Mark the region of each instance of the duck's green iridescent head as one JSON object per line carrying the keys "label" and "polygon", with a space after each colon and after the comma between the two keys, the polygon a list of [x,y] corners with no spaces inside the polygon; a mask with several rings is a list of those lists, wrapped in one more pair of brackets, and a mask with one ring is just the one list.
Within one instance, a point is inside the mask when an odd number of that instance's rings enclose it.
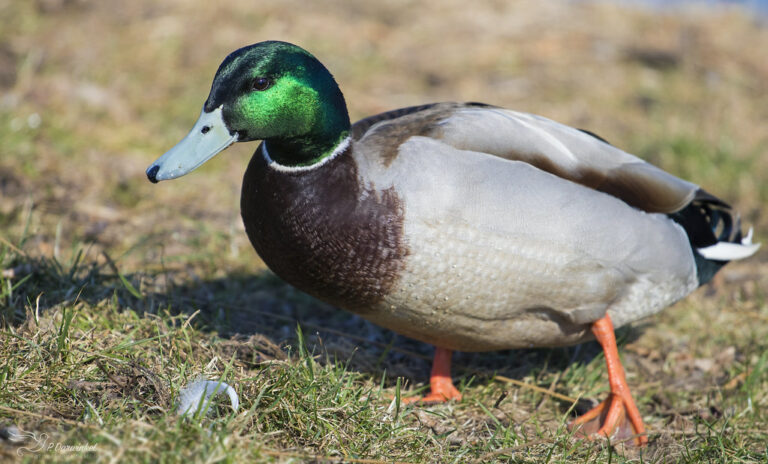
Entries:
{"label": "duck's green iridescent head", "polygon": [[211,90],[196,124],[185,138],[155,162],[147,171],[148,178],[154,182],[178,177],[187,174],[236,141],[264,140],[268,146],[270,157],[278,163],[289,166],[303,166],[312,164],[329,155],[348,133],[350,124],[344,98],[331,74],[320,62],[304,49],[289,43],[272,41],[254,44],[235,51],[222,62],[214,78]]}

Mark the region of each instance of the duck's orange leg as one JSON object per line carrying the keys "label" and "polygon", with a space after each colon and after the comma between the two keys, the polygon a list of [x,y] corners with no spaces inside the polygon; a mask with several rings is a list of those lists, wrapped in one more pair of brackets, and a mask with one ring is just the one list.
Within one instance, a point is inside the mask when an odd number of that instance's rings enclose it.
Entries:
{"label": "duck's orange leg", "polygon": [[[577,418],[568,425],[571,430],[581,428],[587,438],[604,437],[611,437],[626,424],[627,417],[636,436],[634,442],[640,447],[648,442],[643,422],[638,409],[635,404],[626,381],[624,370],[619,359],[613,325],[610,316],[606,316],[594,322],[591,329],[604,351],[608,373],[611,392],[608,398],[597,406],[583,415]],[[593,434],[588,433],[596,428],[598,430]]]}
{"label": "duck's orange leg", "polygon": [[445,402],[449,400],[455,400],[460,401],[462,397],[461,393],[456,389],[452,382],[450,372],[452,351],[444,348],[436,347],[431,371],[430,382],[431,390],[430,394],[424,397],[413,397],[403,398],[401,402],[407,404],[416,402],[433,403]]}

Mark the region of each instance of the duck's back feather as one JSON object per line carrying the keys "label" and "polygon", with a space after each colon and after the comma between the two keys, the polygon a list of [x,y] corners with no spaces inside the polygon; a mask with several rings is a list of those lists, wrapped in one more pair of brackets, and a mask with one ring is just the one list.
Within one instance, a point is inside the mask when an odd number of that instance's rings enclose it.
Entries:
{"label": "duck's back feather", "polygon": [[352,138],[367,146],[380,147],[380,160],[388,166],[396,156],[402,143],[414,136],[428,136],[457,149],[484,153],[508,160],[521,161],[561,178],[610,195],[640,210],[651,213],[664,213],[684,228],[696,259],[700,284],[706,283],[727,261],[751,256],[760,247],[749,240],[742,241],[739,219],[728,204],[694,184],[679,178],[611,145],[603,138],[587,130],[573,128],[540,116],[505,109],[481,103],[453,103],[449,102],[398,109],[361,120],[353,126]]}
{"label": "duck's back feather", "polygon": [[382,147],[382,161],[388,164],[394,158],[401,143],[413,136],[429,136],[458,149],[485,153],[509,160],[523,161],[549,173],[616,197],[630,205],[647,212],[675,213],[687,206],[696,195],[698,186],[674,176],[642,160],[611,145],[588,131],[579,130],[536,115],[513,111],[478,103],[440,103],[396,110],[364,119],[353,126],[352,137],[364,143]]}

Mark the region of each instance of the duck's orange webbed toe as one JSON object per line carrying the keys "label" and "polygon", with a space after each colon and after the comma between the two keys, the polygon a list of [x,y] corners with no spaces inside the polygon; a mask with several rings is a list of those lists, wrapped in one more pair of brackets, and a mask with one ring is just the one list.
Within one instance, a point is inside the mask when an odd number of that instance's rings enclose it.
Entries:
{"label": "duck's orange webbed toe", "polygon": [[577,435],[588,439],[603,438],[623,438],[631,435],[629,427],[635,436],[634,443],[640,447],[648,442],[643,421],[631,395],[618,354],[613,326],[610,317],[607,315],[592,324],[592,331],[596,338],[603,348],[605,355],[611,392],[608,398],[597,406],[573,421],[569,425],[569,429],[576,430]]}

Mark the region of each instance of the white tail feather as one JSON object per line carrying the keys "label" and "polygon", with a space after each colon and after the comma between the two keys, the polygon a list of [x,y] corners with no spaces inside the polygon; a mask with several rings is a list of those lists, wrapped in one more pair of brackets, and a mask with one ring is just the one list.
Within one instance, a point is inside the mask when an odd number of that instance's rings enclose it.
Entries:
{"label": "white tail feather", "polygon": [[753,229],[751,227],[746,236],[742,239],[741,243],[719,242],[712,246],[696,249],[706,259],[722,261],[728,261],[746,258],[753,255],[760,248],[761,244],[752,244]]}
{"label": "white tail feather", "polygon": [[746,236],[741,240],[742,245],[752,245],[753,229],[751,226]]}

